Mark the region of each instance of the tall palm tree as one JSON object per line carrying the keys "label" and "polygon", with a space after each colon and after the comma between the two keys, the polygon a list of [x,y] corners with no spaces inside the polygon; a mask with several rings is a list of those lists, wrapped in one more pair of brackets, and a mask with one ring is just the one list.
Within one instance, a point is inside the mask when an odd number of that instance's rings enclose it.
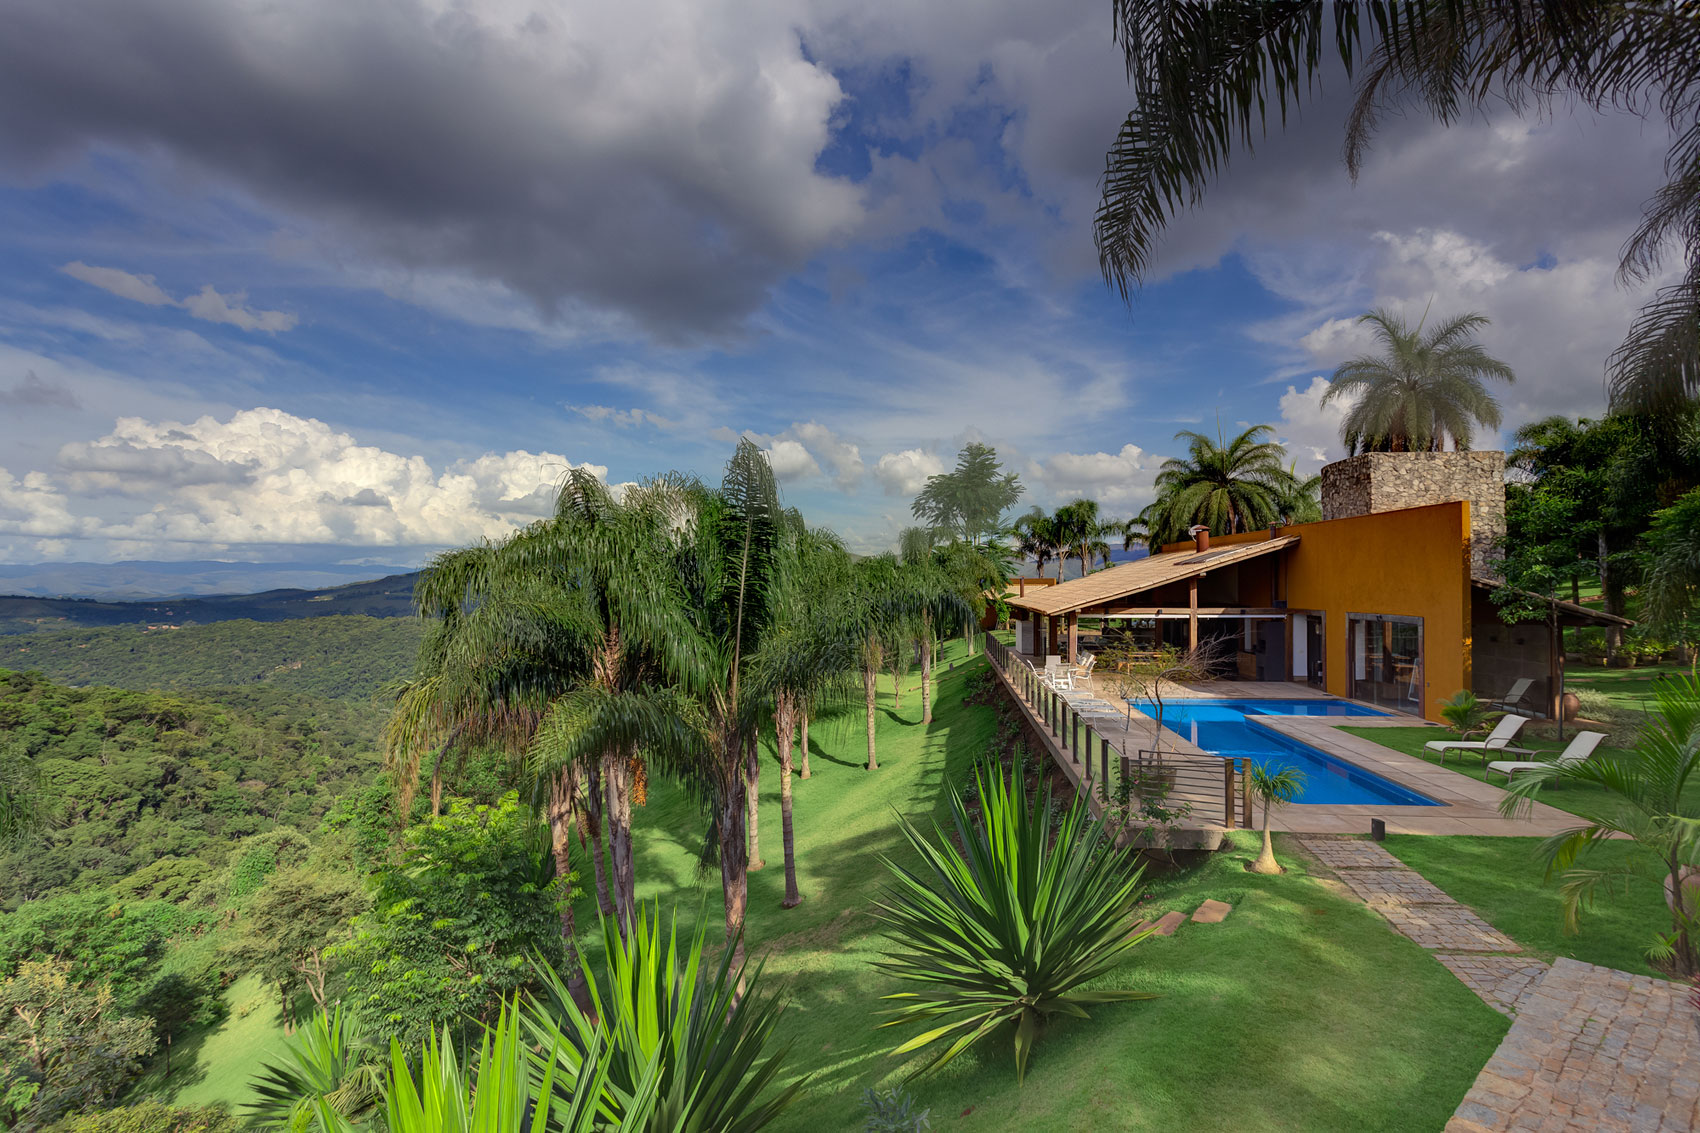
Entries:
{"label": "tall palm tree", "polygon": [[855,564],[853,606],[844,614],[844,620],[855,627],[858,635],[857,656],[862,678],[866,712],[867,770],[878,770],[876,743],[876,699],[878,678],[884,667],[886,652],[904,612],[903,583],[899,561],[890,554],[862,560]]}
{"label": "tall palm tree", "polygon": [[1100,517],[1097,500],[1079,498],[1059,508],[1053,520],[1064,554],[1080,559],[1082,577],[1090,573],[1092,560],[1100,556],[1107,560],[1110,551],[1104,536],[1110,533],[1110,527]]}
{"label": "tall palm tree", "polygon": [[1623,247],[1619,278],[1633,282],[1654,278],[1673,249],[1686,268],[1677,282],[1658,289],[1607,364],[1615,403],[1647,406],[1700,395],[1700,60],[1700,24],[1689,5],[1674,3],[1600,3],[1595,0],[1437,0],[1421,3],[1269,3],[1264,0],[1116,0],[1113,35],[1124,52],[1134,104],[1107,156],[1094,235],[1105,279],[1127,299],[1154,267],[1158,238],[1172,217],[1199,204],[1211,182],[1236,154],[1266,143],[1272,122],[1285,126],[1324,85],[1319,77],[1339,65],[1357,81],[1355,105],[1346,122],[1346,165],[1353,178],[1383,112],[1417,106],[1447,125],[1493,105],[1538,112],[1566,96],[1596,109],[1624,109],[1664,119],[1670,130],[1666,185],[1651,194],[1641,225]]}
{"label": "tall palm tree", "polygon": [[1014,550],[1023,560],[1033,558],[1038,577],[1044,577],[1045,564],[1053,558],[1058,558],[1058,574],[1060,582],[1062,570],[1060,555],[1062,541],[1058,529],[1055,517],[1048,515],[1038,506],[1034,506],[1030,512],[1017,518],[1011,528],[1014,539]]}
{"label": "tall palm tree", "polygon": [[1296,463],[1289,463],[1286,487],[1277,505],[1281,520],[1285,524],[1300,524],[1318,521],[1323,518],[1320,501],[1321,475],[1301,477],[1296,473]]}
{"label": "tall palm tree", "polygon": [[1175,436],[1188,441],[1188,456],[1166,460],[1156,477],[1157,500],[1142,516],[1156,545],[1183,540],[1191,526],[1203,525],[1216,535],[1249,531],[1278,520],[1281,501],[1290,490],[1290,476],[1283,464],[1285,452],[1281,445],[1268,439],[1273,428],[1258,424],[1225,443],[1194,431],[1182,431]]}
{"label": "tall palm tree", "polygon": [[1322,399],[1324,404],[1338,399],[1355,400],[1342,423],[1342,440],[1349,451],[1443,451],[1448,437],[1460,451],[1469,448],[1477,425],[1496,430],[1502,421],[1499,404],[1483,385],[1483,379],[1515,381],[1511,367],[1491,356],[1474,338],[1476,330],[1489,324],[1487,317],[1471,312],[1444,319],[1425,335],[1426,317],[1413,328],[1394,312],[1377,308],[1357,320],[1372,326],[1385,351],[1379,355],[1358,355],[1337,368]]}
{"label": "tall palm tree", "polygon": [[[643,502],[621,507],[594,478],[575,470],[563,484],[554,516],[498,542],[437,555],[415,586],[415,605],[433,623],[411,680],[400,694],[385,733],[386,760],[397,778],[403,814],[408,811],[426,753],[438,753],[432,775],[433,804],[439,799],[447,753],[483,743],[524,758],[551,834],[558,875],[570,872],[570,845],[585,767],[595,764],[605,771],[614,860],[612,885],[619,922],[629,927],[635,884],[630,841],[631,775],[641,752],[672,763],[691,746],[686,709],[671,683],[692,684],[705,659],[672,570],[671,532],[655,502],[672,494],[670,486],[633,496]],[[575,970],[573,911],[563,904],[562,929]]]}

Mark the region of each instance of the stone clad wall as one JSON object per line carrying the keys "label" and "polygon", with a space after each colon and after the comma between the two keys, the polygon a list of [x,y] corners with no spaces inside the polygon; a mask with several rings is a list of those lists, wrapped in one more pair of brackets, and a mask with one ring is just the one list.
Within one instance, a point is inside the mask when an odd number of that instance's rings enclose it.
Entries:
{"label": "stone clad wall", "polygon": [[1498,577],[1496,544],[1505,535],[1504,452],[1490,450],[1464,452],[1364,453],[1322,468],[1321,505],[1325,521],[1459,500],[1470,501],[1472,573],[1480,577]]}

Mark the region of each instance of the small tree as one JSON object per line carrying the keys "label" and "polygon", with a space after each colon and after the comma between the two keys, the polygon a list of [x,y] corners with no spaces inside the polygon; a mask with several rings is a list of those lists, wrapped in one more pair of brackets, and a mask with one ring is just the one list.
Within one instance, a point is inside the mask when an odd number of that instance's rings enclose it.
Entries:
{"label": "small tree", "polygon": [[295,995],[304,988],[320,1011],[327,1005],[327,983],[332,969],[327,952],[352,936],[350,922],[370,905],[360,879],[344,869],[301,866],[276,872],[250,897],[238,934],[227,950],[277,991],[281,1011],[289,1021]]}
{"label": "small tree", "polygon": [[34,1129],[50,1123],[61,1114],[104,1106],[132,1080],[156,1045],[151,1020],[122,1013],[108,984],[87,985],[74,982],[72,963],[59,959],[25,960],[0,988],[0,1113],[8,1127]]}
{"label": "small tree", "polygon": [[1271,811],[1274,806],[1290,803],[1301,793],[1305,782],[1305,775],[1301,770],[1291,767],[1276,767],[1266,761],[1250,764],[1248,782],[1252,794],[1263,802],[1262,845],[1260,854],[1250,869],[1261,874],[1278,874],[1283,872],[1273,853],[1270,825]]}

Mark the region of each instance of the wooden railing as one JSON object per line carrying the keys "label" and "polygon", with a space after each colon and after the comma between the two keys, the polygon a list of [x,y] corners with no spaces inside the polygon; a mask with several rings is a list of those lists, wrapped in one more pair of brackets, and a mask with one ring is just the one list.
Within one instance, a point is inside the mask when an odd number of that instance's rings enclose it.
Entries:
{"label": "wooden railing", "polygon": [[1048,741],[1052,753],[1099,814],[1121,795],[1122,786],[1133,776],[1140,782],[1162,782],[1170,807],[1186,806],[1194,820],[1231,829],[1251,824],[1249,788],[1244,759],[1142,749],[1127,753],[1093,728],[1060,693],[1047,684],[1004,643],[989,633],[984,639],[987,656],[1038,732]]}

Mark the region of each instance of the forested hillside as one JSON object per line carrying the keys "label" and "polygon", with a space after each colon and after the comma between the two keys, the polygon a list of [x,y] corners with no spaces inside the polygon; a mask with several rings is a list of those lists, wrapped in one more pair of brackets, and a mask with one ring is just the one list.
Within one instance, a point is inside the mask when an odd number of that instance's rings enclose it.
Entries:
{"label": "forested hillside", "polygon": [[62,629],[0,638],[0,667],[22,671],[37,670],[57,681],[80,686],[97,684],[129,689],[202,690],[261,684],[279,692],[345,700],[370,700],[391,682],[405,677],[411,670],[424,629],[419,619],[330,616],[271,622],[236,620],[166,630],[132,626]]}
{"label": "forested hillside", "polygon": [[72,626],[159,625],[181,626],[239,619],[271,622],[289,619],[349,615],[373,617],[406,617],[413,613],[413,591],[418,575],[412,573],[321,589],[282,589],[250,594],[128,602],[10,596],[0,596],[0,634],[19,634]]}
{"label": "forested hillside", "polygon": [[178,896],[222,870],[240,840],[287,826],[311,832],[336,801],[374,782],[378,769],[377,739],[383,713],[371,704],[254,691],[228,704],[174,695],[102,688],[74,689],[28,673],[0,671],[0,757],[31,767],[48,822],[43,830],[0,855],[0,899],[7,908],[65,889],[87,890],[125,880],[125,892],[134,897]]}

